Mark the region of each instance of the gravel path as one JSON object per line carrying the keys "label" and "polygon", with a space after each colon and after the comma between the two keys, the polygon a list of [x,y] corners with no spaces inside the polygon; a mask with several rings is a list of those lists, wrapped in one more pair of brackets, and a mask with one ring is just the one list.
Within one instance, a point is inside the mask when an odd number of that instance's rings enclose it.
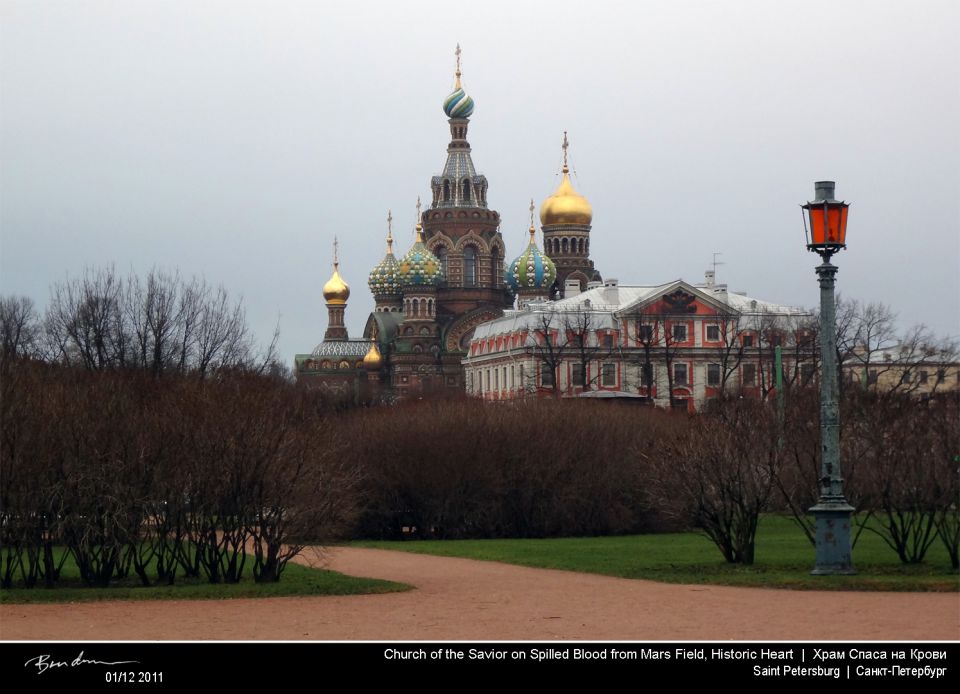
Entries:
{"label": "gravel path", "polygon": [[835,592],[793,591],[658,583],[455,558],[446,558],[383,550],[339,548],[329,554],[329,568],[349,574],[396,580],[417,586],[410,592],[367,596],[274,598],[254,600],[119,602],[0,606],[0,635],[1,639],[84,640],[203,640],[305,639],[310,640],[384,639],[389,640],[727,640],[960,640],[960,594]]}

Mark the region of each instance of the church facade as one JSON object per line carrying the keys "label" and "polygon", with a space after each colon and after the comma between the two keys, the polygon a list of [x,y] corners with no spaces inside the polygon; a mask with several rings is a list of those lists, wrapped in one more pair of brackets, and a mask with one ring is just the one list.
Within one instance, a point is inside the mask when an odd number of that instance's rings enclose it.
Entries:
{"label": "church facade", "polygon": [[532,220],[530,246],[506,268],[506,249],[500,230],[500,215],[488,203],[488,180],[474,165],[467,131],[476,105],[462,86],[458,46],[454,89],[442,103],[451,134],[442,171],[430,179],[431,199],[425,211],[418,200],[415,244],[399,257],[394,251],[392,216],[388,215],[386,254],[380,263],[369,273],[368,284],[376,305],[367,320],[362,339],[349,339],[342,319],[349,293],[335,263],[333,276],[324,290],[329,326],[323,342],[311,353],[295,356],[295,370],[298,381],[364,400],[411,397],[426,393],[463,392],[466,387],[462,363],[477,327],[500,317],[519,300],[559,295],[565,282],[575,282],[583,288],[600,277],[589,258],[589,237],[592,219],[590,204],[572,188],[566,159],[567,143],[564,135],[564,163],[560,188],[542,204],[541,219],[545,245],[556,250],[552,259],[537,248]]}

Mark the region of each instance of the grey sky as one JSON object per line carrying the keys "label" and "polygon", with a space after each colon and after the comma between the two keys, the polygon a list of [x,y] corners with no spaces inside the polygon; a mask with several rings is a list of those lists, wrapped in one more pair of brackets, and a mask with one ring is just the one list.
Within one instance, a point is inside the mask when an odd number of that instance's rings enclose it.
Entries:
{"label": "grey sky", "polygon": [[283,357],[310,350],[320,341],[327,320],[320,289],[329,276],[333,235],[340,237],[342,271],[352,290],[346,323],[357,337],[373,304],[365,276],[383,254],[386,211],[392,208],[400,253],[410,247],[416,195],[429,199],[429,177],[442,168],[449,131],[440,104],[452,86],[454,44],[463,47],[464,87],[477,103],[470,130],[474,161],[490,182],[489,200],[502,216],[509,261],[525,246],[529,198],[539,203],[557,186],[562,130],[569,130],[575,185],[594,205],[591,255],[604,276],[635,284],[701,279],[713,252],[722,252],[718,279],[766,300],[813,307],[818,300],[814,255],[806,253],[798,204],[812,197],[814,180],[836,179],[838,196],[852,202],[847,251],[837,257],[842,294],[891,304],[905,325],[922,321],[941,334],[960,334],[960,67],[957,39],[960,15],[956,2],[667,2],[605,3],[8,2],[0,4],[0,292],[27,294],[44,306],[51,283],[92,264],[146,272],[153,264],[203,276],[245,297],[251,323],[264,342],[280,314]]}

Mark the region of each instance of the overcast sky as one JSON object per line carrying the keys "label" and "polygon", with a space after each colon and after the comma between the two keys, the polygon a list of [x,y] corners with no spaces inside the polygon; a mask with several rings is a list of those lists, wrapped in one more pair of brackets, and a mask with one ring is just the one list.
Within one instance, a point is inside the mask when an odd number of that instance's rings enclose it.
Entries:
{"label": "overcast sky", "polygon": [[0,293],[26,294],[45,307],[51,283],[101,264],[144,273],[155,265],[201,276],[245,298],[251,324],[265,343],[279,315],[283,356],[313,350],[327,326],[321,288],[330,275],[333,235],[339,235],[343,275],[352,287],[346,324],[357,337],[373,304],[366,275],[383,254],[387,210],[392,208],[399,253],[410,247],[416,197],[430,198],[429,179],[443,167],[449,131],[440,103],[452,88],[455,44],[463,46],[464,87],[476,102],[469,135],[475,165],[489,180],[489,202],[502,216],[508,261],[525,246],[529,199],[539,204],[557,186],[562,131],[569,130],[575,187],[594,205],[591,255],[601,273],[629,285],[701,280],[714,252],[721,253],[717,280],[766,300],[793,305],[817,305],[816,256],[805,251],[799,204],[813,197],[814,180],[837,180],[837,196],[851,202],[847,250],[837,257],[841,294],[890,304],[905,325],[923,321],[941,335],[960,335],[960,5],[955,2],[449,2],[70,2],[2,0],[0,25]]}

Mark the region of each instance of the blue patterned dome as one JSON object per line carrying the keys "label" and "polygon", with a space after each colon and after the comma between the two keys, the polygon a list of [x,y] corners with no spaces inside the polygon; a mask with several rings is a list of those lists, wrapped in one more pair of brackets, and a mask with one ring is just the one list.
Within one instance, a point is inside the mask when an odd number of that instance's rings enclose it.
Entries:
{"label": "blue patterned dome", "polygon": [[532,289],[549,290],[557,278],[555,263],[536,246],[535,229],[531,224],[530,230],[530,243],[523,253],[512,262],[505,273],[505,282],[515,293],[522,289]]}
{"label": "blue patterned dome", "polygon": [[475,104],[473,98],[468,96],[460,84],[458,78],[456,88],[451,94],[447,96],[443,103],[443,109],[446,115],[450,118],[469,118],[473,113]]}
{"label": "blue patterned dome", "polygon": [[[381,262],[373,268],[368,277],[368,285],[371,291],[375,296],[396,295],[401,293],[401,287],[399,277],[400,266],[393,253],[392,243],[393,245],[392,230],[388,229],[387,242],[387,253]],[[388,216],[388,225],[392,220],[392,216]]]}
{"label": "blue patterned dome", "polygon": [[398,280],[402,286],[418,285],[423,286],[433,286],[444,280],[443,271],[440,260],[426,248],[421,224],[418,223],[416,229],[416,239],[415,243],[399,262]]}

